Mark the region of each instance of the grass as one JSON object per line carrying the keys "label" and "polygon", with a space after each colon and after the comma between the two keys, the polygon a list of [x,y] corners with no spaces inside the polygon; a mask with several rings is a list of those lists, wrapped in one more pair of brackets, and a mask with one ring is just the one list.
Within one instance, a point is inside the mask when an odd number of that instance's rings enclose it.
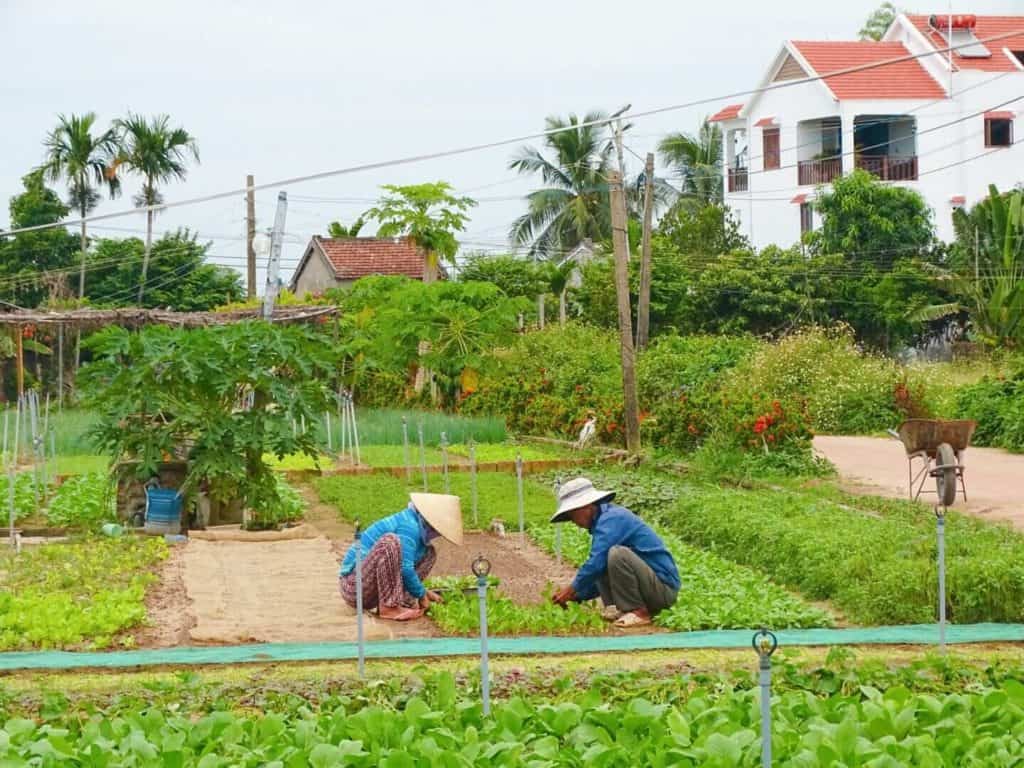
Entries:
{"label": "grass", "polygon": [[[94,413],[81,409],[68,409],[58,412],[51,407],[50,418],[50,427],[54,436],[52,445],[57,455],[66,456],[94,454],[95,448],[89,436],[89,432],[97,422],[97,418]],[[47,448],[52,447],[48,444]]]}
{"label": "grass", "polygon": [[[409,492],[423,490],[418,474],[414,474],[414,484],[408,486],[403,479],[377,474],[371,475],[322,477],[313,482],[322,500],[337,507],[342,518],[351,521],[358,519],[365,523],[376,520],[399,511],[408,504]],[[479,526],[486,529],[494,519],[501,519],[511,530],[518,525],[518,508],[514,476],[502,473],[479,473],[477,479]],[[553,490],[533,482],[524,481],[524,516],[527,525],[545,524],[554,510]],[[477,527],[472,521],[471,496],[471,476],[467,473],[450,473],[449,478],[450,491],[463,499],[463,514],[468,527]],[[428,487],[431,492],[443,492],[443,475],[431,472],[428,476]]]}
{"label": "grass", "polygon": [[[475,453],[477,463],[514,461],[518,455],[525,461],[533,461],[564,458],[572,454],[567,451],[556,446],[540,446],[532,444],[519,444],[507,443],[486,443],[476,444]],[[465,444],[450,445],[449,451],[453,454],[468,458],[470,451],[469,446]]]}
{"label": "grass", "polygon": [[[371,409],[356,409],[357,425],[361,444],[372,445],[392,445],[401,446],[403,441],[402,418],[407,421],[409,443],[414,446],[418,441],[418,425],[422,423],[425,445],[436,446],[440,444],[442,432],[446,433],[449,443],[463,443],[471,439],[479,443],[502,443],[508,436],[503,419],[496,417],[468,417],[437,412],[405,410]],[[341,443],[341,425],[338,419],[331,414],[332,446],[337,450]]]}
{"label": "grass", "polygon": [[110,462],[108,457],[94,454],[80,454],[58,455],[51,465],[50,471],[58,475],[78,475],[104,472],[108,472],[110,468]]}

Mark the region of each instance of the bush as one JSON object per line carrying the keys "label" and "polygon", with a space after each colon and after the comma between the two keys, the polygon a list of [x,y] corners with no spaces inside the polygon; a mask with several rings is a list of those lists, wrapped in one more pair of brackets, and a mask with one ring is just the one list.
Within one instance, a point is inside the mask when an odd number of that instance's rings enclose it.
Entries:
{"label": "bush", "polygon": [[973,445],[998,447],[1017,452],[1024,452],[1024,365],[1020,365],[1008,376],[986,377],[979,382],[963,387],[956,395],[956,417],[976,420],[978,425],[972,439]]}
{"label": "bush", "polygon": [[[927,415],[926,394],[916,374],[904,372],[895,361],[864,353],[854,342],[852,333],[847,329],[830,329],[812,328],[794,334],[762,349],[736,368],[724,393],[725,400],[732,404],[745,403],[739,414],[744,419],[749,415],[748,403],[779,401],[790,414],[794,409],[805,412],[810,426],[815,432],[837,434],[864,434],[882,430],[900,422],[909,410],[918,416]],[[726,419],[726,427],[736,428],[737,419]]]}
{"label": "bush", "polygon": [[688,337],[667,336],[657,339],[651,347],[639,357],[637,367],[638,387],[641,405],[648,410],[652,418],[646,425],[646,434],[654,445],[681,450],[693,449],[711,430],[719,390],[733,368],[752,354],[759,344],[751,337],[692,336]]}

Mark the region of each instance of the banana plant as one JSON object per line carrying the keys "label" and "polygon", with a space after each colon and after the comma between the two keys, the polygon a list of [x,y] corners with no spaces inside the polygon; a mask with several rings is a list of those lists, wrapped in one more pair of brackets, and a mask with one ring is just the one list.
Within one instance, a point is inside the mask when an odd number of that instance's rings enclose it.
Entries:
{"label": "banana plant", "polygon": [[914,314],[914,319],[925,321],[937,319],[961,312],[968,312],[973,331],[979,338],[992,345],[1015,347],[1024,342],[1024,192],[1017,190],[1001,195],[995,186],[991,186],[989,197],[968,214],[958,210],[953,216],[963,256],[949,268],[932,267],[936,278],[952,285],[959,301],[925,307]]}

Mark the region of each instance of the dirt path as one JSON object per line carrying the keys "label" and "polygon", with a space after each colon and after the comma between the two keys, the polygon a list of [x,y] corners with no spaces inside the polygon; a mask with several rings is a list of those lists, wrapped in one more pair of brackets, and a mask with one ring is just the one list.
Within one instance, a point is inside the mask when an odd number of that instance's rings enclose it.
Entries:
{"label": "dirt path", "polygon": [[[814,448],[834,464],[849,490],[905,499],[908,494],[907,460],[902,444],[894,439],[858,437],[819,436],[814,439]],[[955,508],[991,521],[1008,521],[1019,530],[1024,530],[1024,497],[1021,493],[1021,480],[1024,476],[1024,456],[1011,454],[998,449],[970,448],[965,455],[965,476],[968,500],[967,505],[959,496]],[[922,494],[922,499],[926,502],[936,497]],[[931,480],[925,486],[935,489]]]}

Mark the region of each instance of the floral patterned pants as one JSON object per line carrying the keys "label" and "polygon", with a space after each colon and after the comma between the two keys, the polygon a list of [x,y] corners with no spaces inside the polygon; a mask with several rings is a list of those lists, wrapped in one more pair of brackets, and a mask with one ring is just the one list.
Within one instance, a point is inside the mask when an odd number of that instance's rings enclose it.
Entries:
{"label": "floral patterned pants", "polygon": [[[400,541],[396,535],[389,533],[383,535],[365,555],[361,563],[363,603],[363,609],[370,610],[381,606],[396,607],[411,604],[416,600],[405,591],[402,579],[402,553]],[[356,607],[356,575],[355,571],[338,579],[342,598],[351,607]],[[420,579],[426,578],[436,561],[436,552],[433,546],[428,546],[424,557],[414,565]]]}

